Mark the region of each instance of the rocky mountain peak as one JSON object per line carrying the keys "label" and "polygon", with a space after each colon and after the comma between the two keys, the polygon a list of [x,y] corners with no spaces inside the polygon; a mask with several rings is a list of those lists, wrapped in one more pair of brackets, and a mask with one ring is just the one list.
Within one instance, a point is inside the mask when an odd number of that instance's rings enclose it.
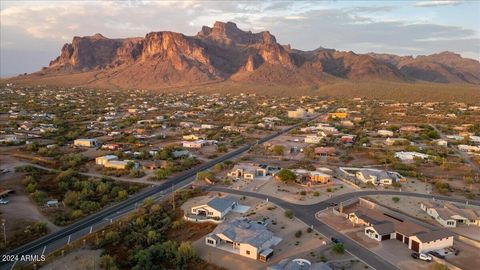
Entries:
{"label": "rocky mountain peak", "polygon": [[476,60],[462,58],[459,54],[448,52],[416,57],[374,53],[360,54],[350,51],[346,52],[321,47],[312,51],[302,51],[277,43],[275,37],[267,31],[256,33],[240,29],[234,22],[217,22],[211,27],[204,25],[195,37],[169,31],[151,32],[144,37],[111,39],[98,33],[91,36],[77,37],[62,47],[60,55],[41,71],[42,75],[52,74],[56,76],[60,73],[67,77],[74,73],[90,72],[96,74],[93,81],[99,82],[104,81],[118,86],[156,88],[182,85],[199,84],[231,80],[270,84],[317,84],[328,78],[350,79],[359,80],[368,79],[402,81],[406,82],[423,81],[444,83],[480,84],[480,63]]}
{"label": "rocky mountain peak", "polygon": [[258,33],[253,33],[250,31],[246,31],[239,29],[235,23],[231,22],[226,23],[217,21],[214,24],[212,28],[207,26],[203,26],[201,31],[197,33],[197,37],[204,39],[211,40],[215,42],[220,42],[226,45],[241,45],[264,44],[271,44],[276,43],[276,38],[267,31],[265,31]]}

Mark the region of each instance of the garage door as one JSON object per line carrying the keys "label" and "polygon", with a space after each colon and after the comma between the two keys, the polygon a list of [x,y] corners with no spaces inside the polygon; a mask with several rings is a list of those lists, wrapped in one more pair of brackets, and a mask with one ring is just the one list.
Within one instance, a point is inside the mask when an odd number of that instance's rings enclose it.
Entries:
{"label": "garage door", "polygon": [[404,243],[408,245],[409,241],[409,237],[404,237]]}
{"label": "garage door", "polygon": [[398,233],[396,233],[396,239],[400,241],[403,241],[403,235]]}
{"label": "garage door", "polygon": [[411,249],[417,252],[419,252],[419,243],[415,241],[412,241],[412,244]]}
{"label": "garage door", "polygon": [[382,240],[386,240],[390,239],[390,235],[388,234],[386,235],[382,235],[381,240],[384,241]]}

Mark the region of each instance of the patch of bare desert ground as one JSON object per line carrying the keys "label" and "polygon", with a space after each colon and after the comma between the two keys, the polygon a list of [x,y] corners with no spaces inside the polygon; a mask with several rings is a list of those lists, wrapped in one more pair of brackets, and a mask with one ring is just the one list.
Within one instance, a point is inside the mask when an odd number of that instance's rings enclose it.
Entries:
{"label": "patch of bare desert ground", "polygon": [[100,266],[100,258],[102,250],[78,249],[62,257],[58,257],[50,263],[40,268],[42,270],[66,270],[64,269],[73,270],[86,270],[103,269]]}
{"label": "patch of bare desert ground", "polygon": [[117,85],[110,80],[104,80],[103,77],[110,74],[96,71],[91,71],[66,75],[58,74],[41,75],[40,73],[30,76],[22,76],[0,80],[1,83],[11,82],[17,85],[29,86],[38,85],[44,85],[52,87],[85,87],[103,89],[139,88],[161,92],[179,92],[194,91],[204,93],[254,93],[263,95],[286,96],[295,96],[310,95],[340,98],[362,97],[368,99],[392,100],[408,102],[423,101],[442,101],[449,102],[453,101],[471,103],[480,103],[480,87],[476,85],[460,84],[450,84],[419,82],[405,82],[381,80],[366,80],[356,81],[325,77],[322,82],[314,83],[307,82],[297,85],[280,84],[276,82],[259,84],[254,82],[236,81],[229,80],[220,82],[216,81],[201,84],[164,86],[160,87],[150,85],[140,86],[133,83],[128,87]]}

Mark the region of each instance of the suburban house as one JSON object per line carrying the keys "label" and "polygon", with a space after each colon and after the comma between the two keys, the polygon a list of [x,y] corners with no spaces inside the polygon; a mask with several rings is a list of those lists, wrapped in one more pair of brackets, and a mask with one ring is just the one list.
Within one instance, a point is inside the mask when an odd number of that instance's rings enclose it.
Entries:
{"label": "suburban house", "polygon": [[239,165],[235,165],[233,169],[229,172],[228,172],[227,176],[237,178],[242,178],[246,179],[253,180],[258,176],[262,177],[267,176],[268,172],[268,169],[258,165],[250,164],[237,164]]}
{"label": "suburban house", "polygon": [[463,224],[476,226],[480,226],[480,211],[476,211],[472,209],[465,208],[455,205],[451,203],[447,203],[443,204],[439,202],[421,202],[420,208],[432,217],[444,227],[457,227],[457,224]]}
{"label": "suburban house", "polygon": [[469,138],[470,141],[477,144],[480,144],[480,136],[470,135]]}
{"label": "suburban house", "polygon": [[305,143],[314,144],[320,143],[323,137],[321,136],[313,135],[309,135],[305,137],[304,141]]}
{"label": "suburban house", "polygon": [[332,112],[328,113],[329,118],[336,119],[344,119],[348,117],[348,113],[346,112]]}
{"label": "suburban house", "polygon": [[461,151],[466,152],[480,152],[480,146],[476,146],[468,145],[460,144],[462,145],[458,145],[458,149]]}
{"label": "suburban house", "polygon": [[222,219],[233,209],[238,205],[238,201],[232,197],[228,196],[224,197],[207,198],[191,208],[191,213],[198,216],[202,216],[207,218]]}
{"label": "suburban house", "polygon": [[345,143],[353,143],[355,141],[356,137],[355,135],[343,135],[342,137],[341,135],[340,142]]}
{"label": "suburban house", "polygon": [[246,131],[246,127],[230,126],[225,126],[221,129],[232,132],[236,132],[241,133]]}
{"label": "suburban house", "polygon": [[[129,160],[122,160],[124,161],[116,160],[109,160],[111,161],[107,161],[103,166],[106,168],[117,169],[121,170],[125,170],[128,166],[129,162],[130,163],[135,161]],[[134,167],[138,167],[138,164],[134,163]]]}
{"label": "suburban house", "polygon": [[335,155],[336,151],[337,150],[333,147],[316,147],[314,150],[316,155],[323,156],[330,156]]}
{"label": "suburban house", "polygon": [[344,127],[353,127],[354,125],[354,123],[352,121],[348,120],[344,120],[340,122],[340,125]]}
{"label": "suburban house", "polygon": [[426,252],[451,247],[453,246],[453,242],[454,234],[446,230],[433,230],[427,229],[417,224],[394,217],[374,209],[360,209],[352,212],[348,214],[348,219],[353,223],[365,226],[364,230],[364,234],[368,237],[377,241],[383,241],[393,239],[395,239],[405,244],[408,248],[417,252]]}
{"label": "suburban house", "polygon": [[96,147],[98,144],[97,139],[77,139],[75,140],[74,141],[74,146],[83,147]]}
{"label": "suburban house", "polygon": [[206,141],[204,140],[197,140],[195,141],[183,141],[182,144],[183,147],[188,148],[199,149],[206,145]]}
{"label": "suburban house", "polygon": [[415,152],[407,152],[401,151],[395,153],[395,157],[401,160],[402,161],[410,161],[408,162],[414,161],[415,158],[422,159],[428,159],[429,157],[429,155],[421,153]]}
{"label": "suburban house", "polygon": [[425,232],[419,233],[415,235],[410,237],[409,242],[409,248],[415,251],[420,252],[426,252],[454,246],[453,245],[454,235],[450,231],[446,230],[434,230],[436,231]]}
{"label": "suburban house", "polygon": [[205,244],[214,247],[236,254],[256,260],[266,261],[273,255],[273,251],[272,247],[278,244],[282,239],[275,236],[266,226],[245,218],[240,219],[236,219],[226,223],[222,223],[217,226],[212,233],[208,234],[205,239]]}
{"label": "suburban house", "polygon": [[201,138],[202,137],[192,134],[188,135],[186,135],[182,136],[183,140],[190,140],[188,141],[200,140]]}
{"label": "suburban house", "polygon": [[115,160],[118,160],[118,157],[115,155],[104,155],[106,156],[101,156],[96,158],[95,161],[96,164],[99,165],[105,165],[107,162]]}
{"label": "suburban house", "polygon": [[439,146],[447,147],[448,145],[448,141],[441,139],[437,139],[439,140],[435,140],[435,143]]}
{"label": "suburban house", "polygon": [[323,172],[317,171],[310,171],[303,169],[296,169],[292,171],[296,174],[298,180],[303,181],[307,181],[311,183],[320,184],[324,184],[329,182],[332,177],[332,175]]}
{"label": "suburban house", "polygon": [[109,143],[107,144],[103,144],[101,148],[103,149],[110,150],[114,151],[119,149],[122,146],[119,144],[113,143]]}
{"label": "suburban house", "polygon": [[190,156],[190,152],[187,150],[174,150],[176,151],[172,151],[172,156],[175,158],[187,157]]}
{"label": "suburban house", "polygon": [[0,139],[0,143],[15,143],[19,142],[19,141],[16,135],[6,135],[1,138]]}
{"label": "suburban house", "polygon": [[166,160],[159,160],[161,161],[144,162],[142,165],[143,168],[149,170],[154,170],[162,168],[167,168],[168,166],[168,161]]}
{"label": "suburban house", "polygon": [[393,185],[391,184],[405,180],[400,174],[376,169],[359,169],[361,170],[357,171],[355,175],[357,179],[365,183],[371,182],[372,184],[381,185]]}
{"label": "suburban house", "polygon": [[305,118],[307,114],[307,113],[303,108],[299,108],[293,111],[288,111],[287,114],[288,118]]}
{"label": "suburban house", "polygon": [[387,130],[379,130],[378,129],[377,134],[381,136],[390,137],[394,135],[393,131]]}
{"label": "suburban house", "polygon": [[402,138],[390,138],[390,137],[385,140],[385,144],[389,146],[396,145],[406,145],[410,143],[408,139]]}

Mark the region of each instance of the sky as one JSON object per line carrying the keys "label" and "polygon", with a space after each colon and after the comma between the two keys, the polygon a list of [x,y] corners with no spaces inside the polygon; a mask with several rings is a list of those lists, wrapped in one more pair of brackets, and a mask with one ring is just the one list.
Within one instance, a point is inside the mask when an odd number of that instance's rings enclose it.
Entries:
{"label": "sky", "polygon": [[441,0],[379,1],[235,1],[145,1],[140,0],[124,1],[46,1],[0,0],[0,76],[5,77],[39,70],[60,54],[61,47],[72,40],[73,36],[85,36],[100,33],[109,38],[136,37],[144,37],[148,32],[165,30],[183,33],[187,35],[195,35],[203,25],[212,26],[215,21],[231,21],[236,23],[239,28],[256,32],[267,30],[273,34],[281,44],[290,44],[294,49],[311,50],[321,47],[361,53],[373,52],[406,55],[423,55],[447,51],[453,51],[469,58],[480,60],[480,1]]}

